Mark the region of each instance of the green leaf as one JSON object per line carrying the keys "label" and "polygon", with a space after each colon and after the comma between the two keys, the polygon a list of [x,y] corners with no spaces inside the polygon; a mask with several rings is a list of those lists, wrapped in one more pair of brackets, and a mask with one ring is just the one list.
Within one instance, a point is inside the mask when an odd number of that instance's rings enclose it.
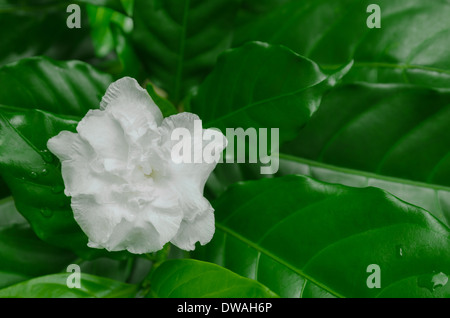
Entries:
{"label": "green leaf", "polygon": [[142,64],[132,46],[129,38],[129,34],[126,33],[121,26],[116,23],[112,23],[110,26],[113,35],[114,43],[114,49],[117,55],[117,57],[120,63],[120,70],[117,76],[119,78],[126,76],[135,78],[139,81],[143,76]]}
{"label": "green leaf", "polygon": [[336,89],[325,97],[319,109],[294,141],[287,143],[281,152],[292,156],[283,158],[280,170],[283,174],[300,173],[310,175],[323,181],[342,183],[353,186],[362,187],[373,185],[384,189],[406,201],[423,207],[449,225],[450,218],[450,93],[412,86],[398,85],[358,84],[349,84]]}
{"label": "green leaf", "polygon": [[104,7],[99,7],[91,5],[87,5],[86,7],[91,27],[91,35],[97,57],[105,57],[116,48],[117,39],[114,38],[121,34],[117,32],[113,32],[111,24],[113,24],[118,27],[127,32],[131,32],[133,25],[132,19],[114,10]]}
{"label": "green leaf", "polygon": [[109,279],[81,273],[81,288],[68,288],[67,281],[72,273],[67,273],[50,275],[40,277],[5,288],[0,290],[0,298],[131,298],[135,296],[137,292],[137,285],[130,285]]}
{"label": "green leaf", "polygon": [[58,114],[84,116],[88,110],[99,107],[100,101],[112,79],[110,75],[98,71],[88,64],[77,61],[57,61],[44,57],[34,57],[21,60],[4,66],[0,68],[0,84],[3,88],[0,92],[0,104],[30,109],[36,108]]}
{"label": "green leaf", "polygon": [[91,35],[97,57],[104,57],[113,51],[114,47],[114,40],[112,32],[110,28],[110,22],[114,15],[119,14],[116,12],[108,8],[102,7],[98,7],[91,5],[87,5],[87,11],[91,28]]}
{"label": "green leaf", "polygon": [[170,260],[165,262],[154,271],[151,277],[151,290],[147,297],[166,298],[261,298],[278,297],[266,287],[255,281],[247,278],[242,277],[220,266],[213,264],[196,260],[186,259]]}
{"label": "green leaf", "polygon": [[15,209],[13,199],[10,197],[0,201],[0,288],[1,288],[35,277],[61,271],[67,266],[67,264],[75,259],[75,255],[66,250],[51,246],[38,239],[27,223]]}
{"label": "green leaf", "polygon": [[100,7],[103,7],[111,9],[117,11],[117,12],[128,13],[128,10],[126,10],[126,1],[122,0],[77,0],[73,1],[71,0],[68,2],[74,2],[83,3]]}
{"label": "green leaf", "polygon": [[148,93],[156,104],[160,109],[164,117],[167,117],[178,113],[178,112],[174,105],[168,100],[160,96],[155,90],[154,86],[150,83],[148,83],[146,88]]}
{"label": "green leaf", "polygon": [[64,187],[58,161],[47,151],[47,140],[63,130],[74,130],[80,117],[60,116],[40,110],[45,110],[58,114],[65,114],[83,116],[90,108],[98,108],[102,96],[111,80],[110,76],[99,72],[87,64],[77,61],[59,62],[46,58],[29,58],[0,68],[0,83],[3,88],[0,92],[0,104],[6,104],[17,107],[0,106],[0,173],[14,196],[19,212],[23,214],[31,224],[38,237],[49,243],[91,255],[94,251],[86,247],[87,238],[76,223],[69,205],[70,201],[63,193]]}
{"label": "green leaf", "polygon": [[[136,263],[141,260],[150,262],[146,260],[133,255],[127,258],[128,259],[120,260],[112,259],[108,257],[103,257],[97,258],[93,260],[85,260],[79,264],[81,272],[93,275],[104,277],[118,281],[123,282],[128,282],[132,275],[136,269]],[[145,275],[141,275],[141,279],[145,278]],[[146,273],[144,274],[148,274],[148,268]]]}
{"label": "green leaf", "polygon": [[[450,230],[425,210],[402,201],[381,189],[370,187],[361,189],[319,182],[303,176],[285,176],[285,177],[245,182],[231,186],[215,203],[216,233],[211,243],[198,249],[196,256],[204,260],[215,262],[243,276],[257,280],[282,297],[319,297],[319,293],[341,297],[450,297],[450,283],[442,287],[424,288],[423,275],[427,275],[429,284],[441,272],[449,276],[450,260]],[[367,283],[370,273],[366,270],[372,263],[380,266],[381,288],[369,288]]]}
{"label": "green leaf", "polygon": [[272,11],[281,6],[294,0],[241,0],[241,6],[238,15],[236,25],[239,26],[245,23],[252,21],[262,15]]}
{"label": "green leaf", "polygon": [[15,199],[18,211],[28,220],[39,238],[53,245],[71,249],[79,253],[94,253],[92,249],[87,249],[87,238],[75,221],[70,206],[70,199],[63,194],[64,186],[58,161],[47,149],[46,144],[49,139],[63,130],[74,131],[78,122],[70,117],[53,114],[39,110],[26,110],[0,106],[0,150],[2,154],[0,158],[0,173],[8,185]]}
{"label": "green leaf", "polygon": [[226,128],[239,127],[246,128],[280,128],[280,143],[292,139],[296,136],[299,130],[309,119],[319,106],[323,93],[333,86],[340,77],[347,72],[350,65],[333,74],[326,74],[312,61],[298,55],[285,47],[256,42],[247,44],[242,47],[228,51],[219,57],[216,67],[193,95],[189,106],[192,111],[198,114],[206,126],[219,128],[225,133]]}
{"label": "green leaf", "polygon": [[137,51],[147,70],[151,80],[159,87],[167,91],[171,100],[177,105],[186,96],[189,90],[199,84],[213,67],[219,54],[230,46],[232,38],[232,29],[239,2],[235,0],[211,0],[207,1],[197,0],[136,0],[134,10],[134,25],[133,38]]}
{"label": "green leaf", "polygon": [[128,16],[132,16],[133,15],[134,5],[134,1],[136,0],[120,0],[121,3],[125,11],[125,12]]}
{"label": "green leaf", "polygon": [[[285,45],[300,54],[311,58],[324,68],[342,64],[351,59],[355,60],[355,65],[345,78],[348,82],[363,81],[386,83],[411,83],[435,87],[450,87],[450,54],[448,48],[450,33],[450,3],[445,0],[438,0],[425,3],[420,0],[379,0],[375,1],[367,0],[301,0],[290,2],[243,26],[236,32],[234,45],[238,46],[248,41],[260,41]],[[370,4],[378,4],[381,9],[381,28],[368,28],[366,22],[371,13],[366,11]]]}
{"label": "green leaf", "polygon": [[64,4],[60,0],[54,1],[48,1],[44,3],[33,1],[11,1],[6,3],[0,2],[0,30],[2,30],[0,40],[0,47],[4,48],[0,53],[0,65],[6,64],[27,57],[39,55],[45,55],[57,59],[69,59],[92,60],[95,56],[92,44],[90,40],[88,24],[83,10],[81,20],[82,29],[69,29],[66,24],[66,20],[69,14],[66,12],[66,8],[69,3],[73,3],[75,1],[68,1]]}

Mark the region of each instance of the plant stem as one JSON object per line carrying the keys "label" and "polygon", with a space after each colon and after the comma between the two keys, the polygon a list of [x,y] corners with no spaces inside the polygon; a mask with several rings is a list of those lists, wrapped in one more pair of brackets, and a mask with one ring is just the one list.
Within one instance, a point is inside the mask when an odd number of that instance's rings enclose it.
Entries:
{"label": "plant stem", "polygon": [[151,278],[156,269],[164,262],[167,260],[170,250],[170,243],[167,243],[161,250],[154,253],[144,254],[144,256],[148,259],[152,261],[152,265],[150,270],[146,277],[143,280],[140,285],[140,290],[139,294],[143,296],[144,298],[150,292],[151,284]]}

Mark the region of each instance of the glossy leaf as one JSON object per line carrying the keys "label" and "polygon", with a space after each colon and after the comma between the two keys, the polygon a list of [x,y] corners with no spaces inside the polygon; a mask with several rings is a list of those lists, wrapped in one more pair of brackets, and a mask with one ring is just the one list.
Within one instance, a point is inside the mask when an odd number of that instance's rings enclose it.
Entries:
{"label": "glossy leaf", "polygon": [[4,66],[0,68],[0,84],[3,88],[0,92],[0,104],[30,109],[36,108],[58,114],[84,116],[89,109],[98,108],[102,97],[112,80],[110,75],[100,72],[88,64],[77,61],[57,61],[43,57],[35,57],[21,60]]}
{"label": "glossy leaf", "polygon": [[277,297],[268,288],[253,280],[242,277],[224,268],[214,264],[188,259],[166,261],[156,269],[150,278],[151,284],[151,290],[147,297],[168,298],[264,298]]}
{"label": "glossy leaf", "polygon": [[87,248],[87,238],[75,221],[70,206],[70,199],[63,194],[64,187],[59,164],[56,159],[47,149],[46,144],[49,139],[63,130],[74,131],[77,124],[76,120],[65,116],[57,115],[38,110],[25,110],[0,106],[0,150],[2,154],[0,158],[0,173],[10,188],[15,199],[18,211],[29,221],[39,238],[54,245],[71,249],[80,253],[94,251]]}
{"label": "glossy leaf", "polygon": [[298,157],[297,162],[307,166],[303,168],[286,160],[281,164],[283,173],[304,173],[324,181],[341,183],[362,187],[369,185],[378,186],[409,202],[425,208],[448,224],[450,218],[450,93],[412,86],[396,85],[377,85],[355,84],[341,86],[325,97],[320,108],[295,140],[285,145],[282,152]]}
{"label": "glossy leaf", "polygon": [[147,275],[151,266],[151,262],[144,258],[131,254],[127,259],[120,260],[109,258],[108,255],[91,260],[85,260],[79,264],[81,272],[111,279],[122,282],[131,283],[140,283]]}
{"label": "glossy leaf", "polygon": [[318,107],[323,94],[348,70],[349,66],[330,75],[325,73],[312,61],[302,57],[284,47],[255,42],[246,44],[242,47],[228,51],[220,56],[214,70],[202,84],[192,98],[189,105],[190,110],[198,114],[206,126],[219,128],[225,133],[226,128],[280,128],[280,142],[294,138],[300,129],[309,119]]}
{"label": "glossy leaf", "polygon": [[[211,243],[199,249],[197,257],[217,263],[241,275],[257,280],[282,297],[315,297],[326,296],[351,297],[450,297],[450,285],[428,287],[436,274],[449,276],[450,260],[450,229],[425,210],[402,201],[382,190],[372,187],[360,189],[324,183],[302,176],[288,176],[280,178],[266,179],[241,183],[230,187],[215,203],[216,233]],[[367,281],[371,272],[366,271],[372,263],[380,266],[381,288],[369,288]]]}
{"label": "glossy leaf", "polygon": [[38,239],[24,218],[15,210],[13,198],[9,197],[0,201],[0,288],[2,288],[34,277],[62,271],[71,261],[76,259],[75,255],[66,250],[51,246]]}
{"label": "glossy leaf", "polygon": [[[420,0],[379,0],[375,2],[368,0],[299,0],[290,2],[243,26],[236,32],[234,45],[238,46],[248,41],[262,41],[275,44],[282,44],[302,55],[309,57],[323,67],[343,64],[354,58],[356,64],[345,78],[348,82],[363,81],[386,83],[411,83],[435,87],[450,87],[450,70],[448,45],[450,37],[450,3],[445,0],[437,0],[426,3]],[[372,11],[367,12],[369,4],[377,4],[381,10],[381,28],[368,28],[367,23]]]}
{"label": "glossy leaf", "polygon": [[68,288],[67,282],[72,272],[44,276],[14,285],[0,290],[0,298],[131,298],[135,296],[137,292],[137,285],[132,285],[123,283],[109,279],[81,273],[81,288]]}
{"label": "glossy leaf", "polygon": [[159,87],[167,91],[171,100],[177,105],[186,96],[189,90],[199,84],[213,67],[219,54],[230,46],[232,38],[232,29],[235,15],[238,9],[238,0],[211,0],[207,1],[197,0],[135,0],[134,15],[134,26],[133,37],[135,45],[152,81]]}
{"label": "glossy leaf", "polygon": [[46,145],[48,139],[56,135],[62,130],[74,130],[79,118],[55,115],[44,111],[31,109],[42,109],[56,113],[83,116],[90,109],[99,107],[100,100],[111,80],[110,76],[99,72],[87,64],[75,61],[67,62],[59,62],[46,58],[29,58],[0,68],[0,83],[3,88],[0,93],[0,103],[16,106],[15,108],[0,106],[0,113],[0,173],[14,196],[19,210],[27,219],[38,236],[46,242],[75,250],[79,253],[86,250],[87,238],[76,223],[69,205],[70,201],[63,193],[63,184],[59,165],[55,157],[48,152]]}
{"label": "glossy leaf", "polygon": [[86,8],[91,27],[91,35],[97,57],[105,57],[115,49],[117,40],[115,37],[120,33],[114,33],[111,27],[111,23],[125,31],[131,32],[133,25],[132,19],[114,10],[104,7],[100,7],[89,5]]}
{"label": "glossy leaf", "polygon": [[29,0],[23,1],[9,0],[0,2],[0,30],[3,30],[0,40],[0,47],[4,48],[0,51],[0,65],[7,64],[28,57],[39,55],[45,55],[57,59],[74,59],[90,61],[95,57],[94,51],[89,34],[89,26],[83,10],[81,12],[81,28],[69,29],[66,24],[67,17],[66,8],[70,3],[74,3],[76,1],[63,1],[59,0],[45,1],[33,1]]}

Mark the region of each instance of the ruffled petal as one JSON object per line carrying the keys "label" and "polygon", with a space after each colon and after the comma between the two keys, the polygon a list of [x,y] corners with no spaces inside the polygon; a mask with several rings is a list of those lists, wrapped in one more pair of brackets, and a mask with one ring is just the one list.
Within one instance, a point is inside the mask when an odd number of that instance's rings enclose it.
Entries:
{"label": "ruffled petal", "polygon": [[134,206],[131,206],[118,201],[106,203],[97,201],[94,196],[89,196],[82,195],[72,198],[72,207],[75,219],[82,229],[87,235],[89,239],[89,246],[95,248],[104,248],[110,251],[128,250],[129,252],[137,254],[154,252],[159,250],[174,237],[179,229],[182,218],[182,213],[172,210],[172,214],[148,205],[145,209],[138,209]]}
{"label": "ruffled petal", "polygon": [[136,139],[143,135],[149,129],[155,129],[161,124],[163,117],[161,112],[148,93],[139,85],[135,79],[128,77],[124,77],[111,84],[101,102],[100,109],[105,110],[120,122],[125,132],[131,139]]}
{"label": "ruffled petal", "polygon": [[[227,145],[227,141],[224,135],[219,131],[202,128],[202,122],[197,115],[189,113],[181,113],[164,119],[160,129],[162,137],[161,143],[161,147],[166,150],[165,154],[171,157],[167,159],[171,172],[171,176],[182,182],[187,182],[192,186],[196,188],[199,193],[203,193],[204,186],[209,176],[217,164],[220,155]],[[183,144],[190,150],[186,152],[178,150],[185,148]],[[210,136],[210,140],[205,139]]]}
{"label": "ruffled petal", "polygon": [[77,126],[77,131],[82,139],[88,142],[99,158],[111,161],[119,161],[124,162],[124,168],[128,158],[128,143],[124,136],[124,131],[117,121],[104,111],[98,110],[90,110]]}
{"label": "ruffled petal", "polygon": [[[215,160],[208,161],[207,157],[213,150],[215,154],[220,155],[227,143],[225,136],[220,132],[214,130],[215,137],[210,140],[203,140],[206,134],[212,132],[212,129],[202,129],[202,125],[201,121],[197,115],[189,113],[181,113],[164,119],[160,129],[162,137],[161,146],[161,154],[165,156],[166,168],[166,178],[171,181],[172,186],[180,194],[180,205],[182,206],[186,219],[191,220],[208,207],[209,203],[203,196],[204,186],[209,176],[217,164],[219,157]],[[184,162],[177,156],[181,153],[184,158]],[[180,148],[188,148],[188,151],[179,151]],[[180,129],[178,133],[175,129]],[[186,147],[181,144],[185,143]],[[186,153],[190,154],[185,157]]]}
{"label": "ruffled petal", "polygon": [[97,161],[95,152],[89,144],[82,140],[78,134],[73,133],[66,131],[62,132],[48,141],[47,145],[48,149],[58,157],[61,161],[61,165],[62,175],[65,186],[65,194],[68,196],[75,196],[81,194],[94,194],[99,195],[103,194],[105,188],[109,188],[113,184],[119,181],[114,176],[103,173],[102,169]]}
{"label": "ruffled petal", "polygon": [[69,160],[78,155],[80,151],[84,152],[84,149],[76,149],[75,143],[79,147],[80,147],[78,134],[67,131],[61,131],[58,135],[53,137],[48,140],[47,145],[48,149],[56,156],[62,161],[65,160]]}
{"label": "ruffled petal", "polygon": [[175,237],[170,242],[181,249],[185,250],[190,251],[195,249],[195,243],[199,241],[201,245],[207,244],[212,238],[214,234],[215,229],[213,209],[210,205],[209,208],[198,215],[197,217],[190,221],[184,219],[181,224],[180,229]]}

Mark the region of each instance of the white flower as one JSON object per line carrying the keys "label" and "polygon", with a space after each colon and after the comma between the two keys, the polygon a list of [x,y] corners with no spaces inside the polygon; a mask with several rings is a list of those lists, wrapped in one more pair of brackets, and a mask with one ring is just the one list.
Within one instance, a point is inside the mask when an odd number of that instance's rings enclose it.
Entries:
{"label": "white flower", "polygon": [[[110,85],[101,102],[99,110],[90,110],[77,126],[77,133],[63,131],[48,141],[48,149],[61,160],[66,195],[71,197],[71,205],[76,220],[89,239],[88,246],[95,248],[105,248],[110,251],[126,250],[137,254],[158,251],[169,241],[183,250],[193,250],[197,241],[204,245],[210,241],[215,231],[213,209],[209,202],[203,197],[203,191],[206,180],[217,163],[175,163],[171,158],[171,150],[175,142],[171,140],[171,132],[177,128],[187,128],[190,132],[199,116],[189,113],[181,113],[164,119],[159,109],[148,94],[133,78],[123,78]],[[220,140],[213,140],[216,151],[221,152],[226,145],[226,140],[220,132]]]}

